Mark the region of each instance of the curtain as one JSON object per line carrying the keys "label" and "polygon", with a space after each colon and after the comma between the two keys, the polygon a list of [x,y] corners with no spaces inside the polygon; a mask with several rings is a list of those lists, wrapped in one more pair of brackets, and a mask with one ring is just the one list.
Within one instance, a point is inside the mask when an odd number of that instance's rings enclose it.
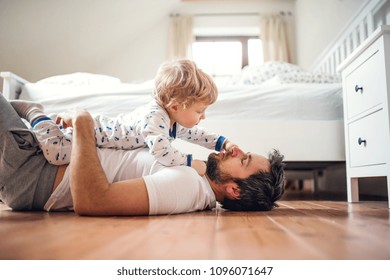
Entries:
{"label": "curtain", "polygon": [[276,15],[262,15],[260,21],[260,36],[263,45],[263,49],[264,61],[283,61],[291,63],[291,52],[289,44],[287,25],[284,16],[274,14]]}
{"label": "curtain", "polygon": [[176,15],[171,15],[170,20],[170,24],[168,42],[168,59],[181,58],[187,58],[192,59],[192,43],[194,42],[193,27],[193,21],[192,16]]}

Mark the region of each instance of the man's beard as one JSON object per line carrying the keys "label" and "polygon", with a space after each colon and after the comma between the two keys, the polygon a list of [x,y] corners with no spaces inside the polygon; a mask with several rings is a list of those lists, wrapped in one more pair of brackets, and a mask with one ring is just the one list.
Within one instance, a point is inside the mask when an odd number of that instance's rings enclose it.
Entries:
{"label": "man's beard", "polygon": [[232,177],[228,175],[221,171],[219,167],[220,160],[217,155],[218,154],[213,153],[209,155],[208,160],[206,164],[206,175],[213,181],[217,183],[223,183],[230,180],[231,178]]}

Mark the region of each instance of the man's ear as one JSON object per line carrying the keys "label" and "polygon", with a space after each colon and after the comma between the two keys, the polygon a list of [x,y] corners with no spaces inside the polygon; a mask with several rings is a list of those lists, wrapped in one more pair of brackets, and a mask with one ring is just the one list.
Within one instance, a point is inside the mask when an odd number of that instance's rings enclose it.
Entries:
{"label": "man's ear", "polygon": [[240,190],[236,183],[231,182],[226,184],[225,185],[226,192],[229,198],[234,199],[239,199],[240,197]]}

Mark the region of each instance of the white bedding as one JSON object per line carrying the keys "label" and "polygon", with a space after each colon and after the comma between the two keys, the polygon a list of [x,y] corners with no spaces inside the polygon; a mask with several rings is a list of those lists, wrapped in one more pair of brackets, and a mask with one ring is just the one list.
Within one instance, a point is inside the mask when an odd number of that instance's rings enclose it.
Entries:
{"label": "white bedding", "polygon": [[[247,120],[341,120],[343,115],[342,108],[342,90],[338,75],[315,74],[305,71],[296,65],[276,61],[265,63],[261,66],[251,67],[247,66],[242,70],[241,74],[223,83],[217,83],[219,94],[217,102],[209,107],[206,113],[207,119],[219,121],[228,119],[240,121]],[[152,80],[140,83],[123,83],[117,78],[104,75],[78,72],[69,74],[50,77],[37,82],[25,84],[20,98],[39,102],[44,105],[47,113],[57,113],[76,107],[85,108],[93,114],[99,114],[114,117],[122,113],[128,113],[152,99],[153,88],[154,84]]]}
{"label": "white bedding", "polygon": [[[216,103],[210,106],[206,113],[206,118],[213,120],[224,120],[228,119],[243,120],[337,120],[342,119],[342,97],[341,84],[294,83],[286,84],[274,82],[260,85],[241,85],[219,86],[219,98]],[[93,114],[101,114],[113,117],[121,113],[130,112],[137,107],[146,103],[152,99],[153,81],[135,84],[120,83],[107,85],[103,84],[97,85],[61,85],[45,83],[26,83],[20,99],[37,101],[43,104],[47,113],[58,113],[76,107],[88,109]]]}

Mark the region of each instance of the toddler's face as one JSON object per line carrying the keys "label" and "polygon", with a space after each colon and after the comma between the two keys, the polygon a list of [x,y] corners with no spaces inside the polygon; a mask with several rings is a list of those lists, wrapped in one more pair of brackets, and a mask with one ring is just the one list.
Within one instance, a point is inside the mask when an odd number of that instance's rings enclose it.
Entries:
{"label": "toddler's face", "polygon": [[176,112],[174,117],[175,121],[179,123],[181,125],[187,128],[191,128],[196,125],[198,125],[201,120],[205,119],[205,112],[208,106],[208,105],[205,104],[200,102],[197,102],[186,108],[181,108],[183,107],[179,106]]}

